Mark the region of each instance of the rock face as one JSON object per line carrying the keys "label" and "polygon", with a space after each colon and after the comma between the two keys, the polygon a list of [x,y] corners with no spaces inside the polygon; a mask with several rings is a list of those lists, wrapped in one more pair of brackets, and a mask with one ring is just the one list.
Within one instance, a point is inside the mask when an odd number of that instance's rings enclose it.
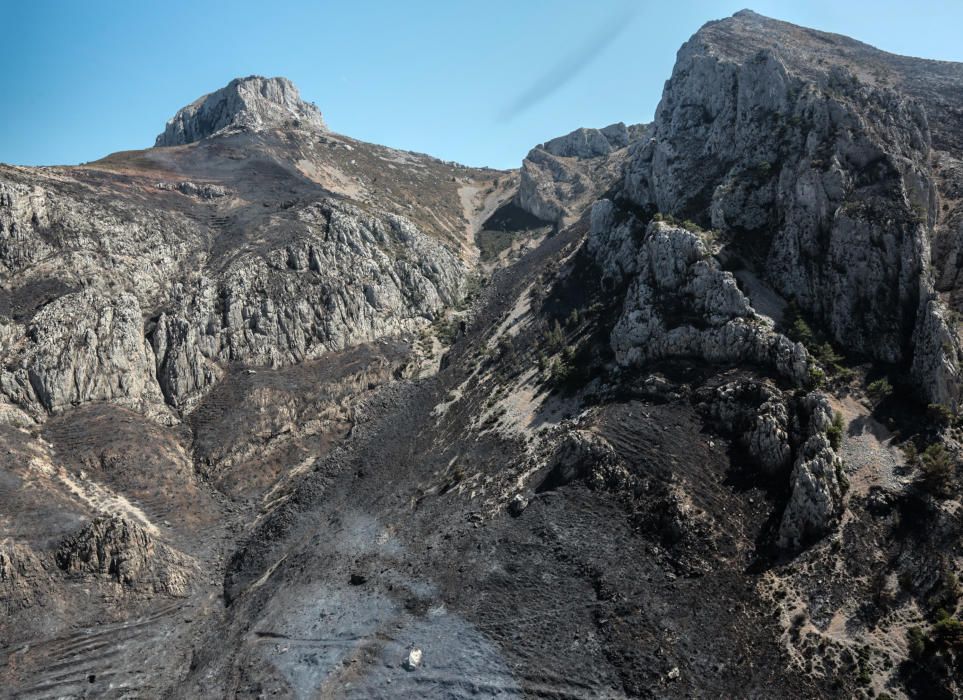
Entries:
{"label": "rock face", "polygon": [[167,124],[164,132],[157,137],[155,146],[160,147],[188,144],[229,129],[261,130],[271,128],[292,127],[326,131],[322,115],[316,106],[301,100],[299,91],[288,79],[280,77],[270,78],[251,76],[231,81],[226,87],[204,96],[177,112]]}
{"label": "rock face", "polygon": [[611,446],[603,438],[590,432],[582,430],[570,430],[563,435],[558,445],[553,448],[552,453],[547,461],[549,465],[547,473],[537,490],[542,491],[557,488],[578,479],[584,479],[595,486],[602,484],[615,473],[624,474],[625,470]]}
{"label": "rock face", "polygon": [[37,403],[48,411],[59,412],[70,406],[93,401],[114,400],[124,404],[143,408],[160,397],[153,375],[153,355],[144,337],[139,301],[132,294],[124,293],[112,298],[91,290],[63,295],[41,309],[25,328],[26,342],[21,345],[19,353],[13,353],[17,369],[0,371],[0,390],[16,403],[28,407]]}
{"label": "rock face", "polygon": [[649,133],[649,125],[627,126],[621,122],[601,129],[582,128],[538,146],[530,151],[523,162],[516,202],[522,209],[545,221],[562,223],[578,216],[597,198],[618,181],[629,145],[643,141]]}
{"label": "rock face", "polygon": [[705,404],[705,411],[710,418],[718,423],[725,432],[736,435],[743,446],[766,472],[777,473],[790,465],[792,460],[792,449],[790,411],[783,393],[768,384],[756,382],[732,382],[719,387]]}
{"label": "rock face", "polygon": [[729,272],[722,270],[700,234],[656,220],[648,225],[634,254],[628,241],[638,239],[637,229],[629,238],[612,237],[613,211],[611,203],[604,200],[593,211],[590,249],[594,251],[605,277],[620,280],[632,274],[622,313],[610,337],[617,362],[625,366],[635,366],[667,358],[692,357],[723,364],[753,363],[771,367],[801,386],[810,380],[810,362],[806,348],[775,331],[771,321],[757,315]]}
{"label": "rock face", "polygon": [[805,426],[790,478],[790,498],[782,517],[779,529],[779,545],[785,548],[793,549],[825,534],[842,512],[845,483],[842,464],[829,439],[828,432],[833,422],[833,414],[826,396],[818,393],[812,393],[802,399],[802,414]]}
{"label": "rock face", "polygon": [[0,545],[0,610],[6,615],[13,616],[21,611],[47,602],[50,585],[48,578],[49,574],[40,557],[27,546],[6,542]]}
{"label": "rock face", "polygon": [[[939,224],[939,179],[933,169],[934,133],[926,109],[943,99],[938,91],[922,94],[907,85],[928,68],[840,37],[820,34],[744,12],[730,19],[707,25],[683,46],[657,112],[652,140],[635,150],[626,167],[624,194],[640,207],[694,220],[731,235],[754,241],[763,260],[765,277],[777,290],[823,323],[836,341],[853,352],[887,362],[912,364],[928,400],[954,402],[959,390],[952,386],[959,345],[935,308],[942,304],[934,295],[929,242]],[[868,72],[867,65],[879,66],[877,73],[891,75],[896,84]],[[946,352],[938,351],[936,338],[951,341]]]}
{"label": "rock face", "polygon": [[169,310],[160,314],[152,336],[159,384],[169,403],[179,407],[219,378],[218,364],[238,362],[276,366],[288,365],[384,336],[419,330],[443,308],[459,300],[465,272],[458,258],[420,232],[409,220],[383,212],[366,212],[349,204],[326,200],[297,211],[294,218],[268,223],[268,228],[285,227],[289,241],[264,255],[240,257],[223,272],[221,278],[175,298]]}
{"label": "rock face", "polygon": [[[461,166],[332,134],[286,80],[242,79],[180,111],[153,148],[75,167],[0,169],[0,686],[21,697],[421,696],[427,680],[438,695],[759,697],[956,696],[960,671],[945,664],[943,688],[916,683],[922,667],[951,658],[935,646],[958,611],[961,530],[958,483],[933,492],[894,444],[912,434],[927,471],[952,472],[958,431],[924,422],[897,379],[915,375],[926,398],[952,406],[958,400],[961,216],[960,68],[919,66],[846,40],[743,14],[705,27],[683,49],[653,126],[580,129],[532,150],[520,175]],[[898,635],[914,623],[926,626],[925,659],[909,660]],[[899,387],[871,407],[866,395],[887,394],[883,371]],[[824,336],[850,355],[836,362]]]}
{"label": "rock face", "polygon": [[70,575],[91,575],[105,578],[131,589],[142,588],[171,595],[186,595],[190,585],[190,568],[187,560],[162,543],[156,543],[151,535],[141,526],[121,516],[101,516],[90,523],[79,532],[61,543],[55,556],[58,567]]}

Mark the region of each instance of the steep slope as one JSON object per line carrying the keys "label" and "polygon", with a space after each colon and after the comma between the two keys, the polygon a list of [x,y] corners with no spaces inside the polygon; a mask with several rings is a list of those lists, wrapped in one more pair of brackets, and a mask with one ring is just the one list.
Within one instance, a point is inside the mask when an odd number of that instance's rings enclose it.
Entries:
{"label": "steep slope", "polygon": [[329,134],[316,123],[278,122],[278,114],[308,110],[289,83],[246,78],[178,113],[175,121],[192,139],[216,134],[216,138],[184,146],[116,155],[85,167],[36,170],[6,168],[0,186],[0,226],[4,236],[0,262],[5,272],[3,295],[10,310],[4,322],[7,356],[0,389],[9,402],[33,414],[106,398],[161,411],[158,388],[169,406],[180,408],[199,398],[232,361],[279,367],[390,334],[417,331],[463,295],[471,237],[460,185],[489,178],[488,172],[462,169],[428,158],[363,144]]}

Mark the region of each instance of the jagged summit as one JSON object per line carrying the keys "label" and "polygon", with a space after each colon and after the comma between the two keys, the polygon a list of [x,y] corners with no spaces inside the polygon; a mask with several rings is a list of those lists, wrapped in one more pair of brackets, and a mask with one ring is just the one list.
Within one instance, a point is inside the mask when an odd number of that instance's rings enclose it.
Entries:
{"label": "jagged summit", "polygon": [[178,111],[155,141],[156,147],[181,145],[194,142],[230,128],[238,128],[256,130],[293,125],[321,130],[327,130],[321,114],[314,104],[303,101],[297,88],[291,81],[283,77],[266,78],[261,76],[250,76],[232,80],[227,86],[204,96]]}
{"label": "jagged summit", "polygon": [[820,31],[763,16],[750,10],[742,10],[731,17],[706,23],[679,51],[680,63],[685,63],[684,56],[699,52],[728,61],[741,63],[764,54],[775,56],[788,72],[821,86],[830,88],[854,79],[867,86],[897,91],[925,104],[935,142],[946,149],[957,151],[963,148],[960,125],[960,106],[963,102],[963,63],[917,58],[890,53],[844,35]]}

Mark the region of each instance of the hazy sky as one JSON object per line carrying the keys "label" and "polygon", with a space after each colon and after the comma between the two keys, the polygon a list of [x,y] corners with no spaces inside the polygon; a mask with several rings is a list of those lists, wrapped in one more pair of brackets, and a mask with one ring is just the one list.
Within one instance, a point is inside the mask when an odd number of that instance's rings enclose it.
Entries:
{"label": "hazy sky", "polygon": [[[746,6],[746,2],[585,0],[437,0],[256,2],[45,0],[0,0],[0,162],[23,164],[65,164],[93,160],[114,151],[149,147],[175,110],[236,77],[252,74],[287,76],[298,85],[304,98],[318,103],[331,129],[354,137],[475,165],[515,168],[531,146],[578,127],[650,121],[679,46],[706,21],[725,17]],[[803,2],[758,2],[748,7],[767,15],[824,30],[846,34],[892,52],[963,62],[963,2],[811,1]]]}

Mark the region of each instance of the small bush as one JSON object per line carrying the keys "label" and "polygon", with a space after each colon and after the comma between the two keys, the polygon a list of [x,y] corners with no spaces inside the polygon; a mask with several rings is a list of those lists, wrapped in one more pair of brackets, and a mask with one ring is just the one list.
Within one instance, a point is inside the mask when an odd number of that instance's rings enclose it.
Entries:
{"label": "small bush", "polygon": [[842,441],[844,426],[844,420],[842,414],[838,411],[834,413],[832,424],[827,430],[827,437],[833,449],[837,450],[840,448]]}
{"label": "small bush", "polygon": [[553,326],[547,333],[545,337],[545,343],[550,352],[556,352],[562,349],[565,345],[566,339],[564,331],[558,321],[556,320]]}
{"label": "small bush", "polygon": [[954,417],[949,408],[941,404],[932,403],[927,406],[927,418],[940,428],[948,427],[953,421]]}
{"label": "small bush", "polygon": [[883,377],[870,383],[867,387],[867,393],[877,403],[882,401],[892,395],[893,389],[892,385],[887,378]]}
{"label": "small bush", "polygon": [[553,386],[561,388],[567,385],[574,375],[574,367],[570,362],[563,358],[557,358],[552,360],[550,366],[549,381]]}
{"label": "small bush", "polygon": [[954,572],[948,569],[944,569],[941,576],[937,589],[926,602],[930,608],[944,611],[956,609],[961,595],[961,589],[958,577]]}
{"label": "small bush", "polygon": [[952,617],[947,611],[943,610],[939,614],[937,623],[933,626],[933,634],[936,640],[943,646],[958,646],[963,644],[963,623],[959,619]]}
{"label": "small bush", "polygon": [[814,365],[809,368],[809,379],[811,387],[821,387],[825,381],[825,372],[820,368]]}
{"label": "small bush", "polygon": [[922,659],[926,651],[926,645],[927,639],[922,629],[916,625],[907,630],[907,641],[910,658],[917,660]]}
{"label": "small bush", "polygon": [[841,364],[845,359],[835,348],[828,338],[821,331],[814,329],[804,317],[795,302],[790,302],[785,312],[785,333],[792,341],[803,343],[810,355],[832,375],[843,380],[852,379],[853,371]]}
{"label": "small bush", "polygon": [[664,222],[668,224],[676,226],[679,225],[679,221],[675,217],[670,214],[665,214],[658,212],[653,216],[652,220],[656,222]]}
{"label": "small bush", "polygon": [[912,466],[916,464],[919,458],[919,453],[915,443],[909,440],[901,447],[905,458],[908,465]]}
{"label": "small bush", "polygon": [[923,484],[929,492],[935,495],[945,495],[949,490],[955,474],[955,460],[942,443],[933,443],[927,447],[920,456],[919,461],[922,472]]}
{"label": "small bush", "polygon": [[457,338],[459,326],[457,320],[443,317],[439,317],[432,323],[432,328],[436,336],[441,343],[445,345],[451,345]]}

